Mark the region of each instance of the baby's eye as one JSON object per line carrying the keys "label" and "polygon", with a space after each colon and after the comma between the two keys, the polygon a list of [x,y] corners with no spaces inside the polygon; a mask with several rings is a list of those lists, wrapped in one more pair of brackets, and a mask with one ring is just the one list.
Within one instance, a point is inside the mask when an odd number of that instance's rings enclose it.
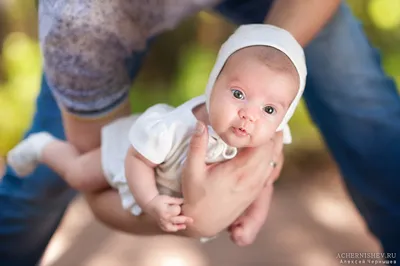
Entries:
{"label": "baby's eye", "polygon": [[243,100],[244,98],[244,93],[241,91],[236,89],[232,89],[231,91],[234,97],[238,99]]}
{"label": "baby's eye", "polygon": [[276,111],[274,107],[270,106],[266,106],[263,108],[264,112],[266,112],[268,114],[274,114]]}

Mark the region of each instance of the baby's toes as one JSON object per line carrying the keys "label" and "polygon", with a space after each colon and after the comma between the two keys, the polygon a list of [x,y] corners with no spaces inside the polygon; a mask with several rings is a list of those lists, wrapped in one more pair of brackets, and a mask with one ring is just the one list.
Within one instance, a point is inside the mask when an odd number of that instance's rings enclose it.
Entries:
{"label": "baby's toes", "polygon": [[242,247],[247,246],[253,243],[255,239],[256,235],[251,229],[243,227],[241,227],[236,230],[235,230],[232,235],[232,238],[235,244]]}
{"label": "baby's toes", "polygon": [[255,240],[260,229],[260,227],[258,226],[251,227],[247,226],[249,227],[244,227],[243,230],[242,239],[243,245],[248,245],[252,244]]}

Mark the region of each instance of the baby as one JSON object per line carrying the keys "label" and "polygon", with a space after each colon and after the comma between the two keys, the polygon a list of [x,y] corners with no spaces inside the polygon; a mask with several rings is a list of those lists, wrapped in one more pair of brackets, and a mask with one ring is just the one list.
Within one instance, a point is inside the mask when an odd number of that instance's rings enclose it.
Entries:
{"label": "baby", "polygon": [[[287,123],[293,114],[304,90],[306,74],[305,60],[302,48],[290,34],[284,30],[270,25],[246,25],[238,28],[235,32],[222,46],[208,81],[205,95],[194,98],[175,108],[165,104],[158,104],[149,108],[142,115],[133,115],[113,122],[102,129],[102,143],[101,148],[82,155],[70,144],[57,139],[45,132],[31,135],[14,148],[8,155],[8,163],[19,176],[24,176],[33,171],[38,163],[44,163],[58,173],[72,186],[85,192],[98,190],[110,186],[118,190],[124,208],[128,210],[134,215],[140,215],[143,211],[155,219],[163,230],[172,232],[185,229],[192,219],[182,214],[180,205],[183,203],[180,178],[183,164],[185,160],[191,135],[199,121],[207,125],[209,129],[209,140],[206,163],[216,163],[233,158],[242,148],[259,146],[267,143],[277,131],[283,131],[284,143],[291,143],[291,136]],[[232,237],[237,244],[248,242],[242,239],[254,239],[263,224],[265,217],[260,217],[267,204],[257,198],[249,208],[252,212],[248,212],[241,218],[242,228],[233,228]]]}

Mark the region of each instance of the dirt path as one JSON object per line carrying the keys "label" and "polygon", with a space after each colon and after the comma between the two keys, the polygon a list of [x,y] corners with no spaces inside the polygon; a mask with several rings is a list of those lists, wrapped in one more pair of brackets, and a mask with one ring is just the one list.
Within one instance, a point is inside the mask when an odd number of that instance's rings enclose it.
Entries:
{"label": "dirt path", "polygon": [[[136,237],[111,231],[94,220],[83,200],[79,198],[72,204],[60,228],[51,243],[43,260],[42,266],[58,265],[117,266],[121,265],[150,266],[178,266],[185,265],[240,266],[276,265],[299,266],[320,265],[329,266],[344,265],[336,257],[338,252],[379,252],[378,242],[367,232],[366,227],[347,196],[336,169],[326,155],[316,154],[303,154],[301,159],[292,158],[285,163],[291,167],[286,167],[276,189],[272,206],[268,220],[254,245],[246,248],[238,248],[231,243],[226,234],[222,234],[219,238],[203,246],[191,241],[177,237],[166,236],[162,237]],[[184,263],[183,258],[190,262]]]}

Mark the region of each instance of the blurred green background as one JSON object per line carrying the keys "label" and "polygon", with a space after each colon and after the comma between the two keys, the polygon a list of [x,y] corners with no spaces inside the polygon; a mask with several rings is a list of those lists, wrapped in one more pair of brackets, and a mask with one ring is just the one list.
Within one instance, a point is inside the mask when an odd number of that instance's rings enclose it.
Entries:
{"label": "blurred green background", "polygon": [[[161,35],[152,46],[139,77],[133,85],[131,96],[133,111],[138,113],[156,102],[166,102],[176,105],[192,97],[202,93],[219,47],[234,28],[233,26],[217,15],[203,12],[195,17],[185,20],[178,29]],[[37,37],[37,15],[34,1],[1,0],[0,5],[0,76],[0,156],[5,156],[8,150],[16,144],[30,124],[34,109],[34,101],[39,89],[41,73],[41,59]],[[400,84],[400,0],[348,0],[356,16],[360,18],[370,39],[382,52],[385,70]],[[289,150],[304,149],[323,150],[318,133],[310,121],[306,110],[302,103],[291,122],[295,143]]]}

